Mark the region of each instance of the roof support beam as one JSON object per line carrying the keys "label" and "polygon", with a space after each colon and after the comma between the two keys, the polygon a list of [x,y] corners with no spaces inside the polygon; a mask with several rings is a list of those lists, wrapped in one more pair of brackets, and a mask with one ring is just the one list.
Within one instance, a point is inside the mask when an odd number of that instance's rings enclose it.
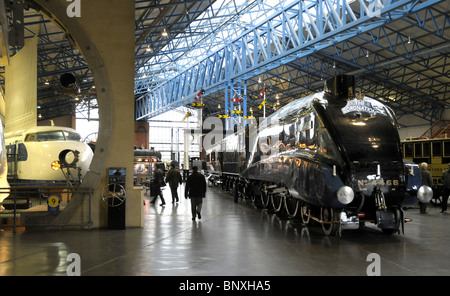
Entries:
{"label": "roof support beam", "polygon": [[[282,65],[324,49],[337,42],[342,42],[374,29],[442,1],[440,0],[431,0],[420,2],[409,0],[403,0],[369,1],[379,6],[371,6],[368,1],[358,0],[352,3],[361,9],[358,14],[353,11],[347,1],[337,0],[311,1],[301,0],[294,2],[280,10],[263,22],[247,31],[239,37],[212,54],[195,65],[187,69],[166,83],[151,88],[149,92],[136,100],[136,119],[142,119],[152,117],[179,106],[192,102],[197,92],[202,88],[206,91],[205,95],[215,92],[226,87],[227,83],[240,80],[246,80]],[[210,68],[216,69],[212,75],[208,76],[203,74]],[[204,80],[199,77],[205,76]],[[191,81],[186,85],[187,80]]]}

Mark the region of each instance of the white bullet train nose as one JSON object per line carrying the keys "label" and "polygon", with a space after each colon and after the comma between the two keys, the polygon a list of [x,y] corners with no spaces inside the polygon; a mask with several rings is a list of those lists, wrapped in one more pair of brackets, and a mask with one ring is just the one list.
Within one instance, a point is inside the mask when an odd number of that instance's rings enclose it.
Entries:
{"label": "white bullet train nose", "polygon": [[16,159],[15,163],[16,169],[16,177],[20,183],[27,183],[66,182],[66,177],[62,171],[52,169],[52,163],[59,160],[61,152],[67,150],[78,151],[78,161],[75,168],[70,168],[71,180],[78,181],[79,170],[76,168],[81,168],[80,173],[80,179],[82,179],[88,171],[93,157],[93,151],[87,144],[79,140],[79,135],[75,130],[68,128],[51,126],[53,127],[36,127],[21,133],[20,137],[10,138],[6,140],[7,144],[8,154],[12,154],[16,155]]}
{"label": "white bullet train nose", "polygon": [[[59,160],[59,156],[62,151],[67,149],[79,152],[79,159],[76,166],[81,168],[81,177],[82,179],[89,169],[90,164],[93,157],[93,152],[89,146],[82,142],[68,141],[60,142],[57,141],[53,142],[48,142],[44,144],[38,142],[28,143],[25,145],[27,152],[26,160],[18,163],[18,176],[21,182],[57,181],[66,181],[64,174],[59,170],[53,170],[51,166],[52,162]],[[70,169],[71,174],[76,177],[78,174],[78,169]]]}

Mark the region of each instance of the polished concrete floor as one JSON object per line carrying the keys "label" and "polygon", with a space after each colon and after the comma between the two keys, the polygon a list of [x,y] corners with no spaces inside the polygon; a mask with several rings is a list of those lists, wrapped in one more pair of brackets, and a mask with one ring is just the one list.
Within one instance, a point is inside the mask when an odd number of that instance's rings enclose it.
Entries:
{"label": "polished concrete floor", "polygon": [[[203,207],[201,220],[191,221],[190,203],[183,196],[180,203],[172,205],[169,189],[164,191],[167,203],[164,207],[149,205],[147,199],[145,207],[145,227],[122,230],[30,230],[15,233],[0,231],[0,275],[66,275],[69,264],[68,255],[72,253],[79,254],[81,276],[101,275],[158,276],[244,276],[350,275],[365,276],[377,261],[376,270],[383,276],[450,275],[450,214],[441,214],[438,207],[429,207],[427,215],[420,215],[417,209],[406,210],[406,216],[413,220],[406,224],[405,235],[384,235],[378,229],[367,227],[361,230],[344,231],[341,237],[325,237],[319,226],[304,227],[299,223],[282,218],[241,201],[235,204],[229,194],[210,186]],[[373,253],[380,257],[376,261],[370,259]]]}

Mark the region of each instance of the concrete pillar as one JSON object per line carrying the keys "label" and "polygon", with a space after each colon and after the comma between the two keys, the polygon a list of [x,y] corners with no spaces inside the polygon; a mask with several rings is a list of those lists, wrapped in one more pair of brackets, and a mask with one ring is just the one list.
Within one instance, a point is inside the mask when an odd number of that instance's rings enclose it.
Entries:
{"label": "concrete pillar", "polygon": [[[63,30],[67,32],[84,56],[93,74],[99,107],[99,129],[98,142],[90,169],[83,182],[82,186],[95,188],[93,198],[92,206],[93,228],[101,228],[107,226],[107,207],[101,200],[102,189],[108,184],[108,167],[123,167],[127,169],[126,188],[127,192],[126,211],[126,227],[143,227],[143,204],[140,190],[133,189],[134,100],[134,86],[135,4],[135,0],[97,0],[93,1],[35,0],[42,10],[61,26]],[[69,5],[72,11],[79,8],[79,17],[68,12]],[[80,5],[75,7],[75,2]]]}

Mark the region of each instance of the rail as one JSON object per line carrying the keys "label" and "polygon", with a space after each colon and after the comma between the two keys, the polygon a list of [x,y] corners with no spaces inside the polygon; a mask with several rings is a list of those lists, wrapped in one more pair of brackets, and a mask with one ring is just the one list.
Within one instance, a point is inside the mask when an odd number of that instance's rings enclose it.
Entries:
{"label": "rail", "polygon": [[7,194],[9,196],[3,200],[0,212],[0,229],[16,232],[27,228],[36,227],[46,228],[51,227],[55,228],[72,226],[75,227],[86,227],[90,228],[92,224],[92,188],[73,187],[51,184],[34,184],[30,185],[12,184],[10,188],[0,188],[0,196]]}

